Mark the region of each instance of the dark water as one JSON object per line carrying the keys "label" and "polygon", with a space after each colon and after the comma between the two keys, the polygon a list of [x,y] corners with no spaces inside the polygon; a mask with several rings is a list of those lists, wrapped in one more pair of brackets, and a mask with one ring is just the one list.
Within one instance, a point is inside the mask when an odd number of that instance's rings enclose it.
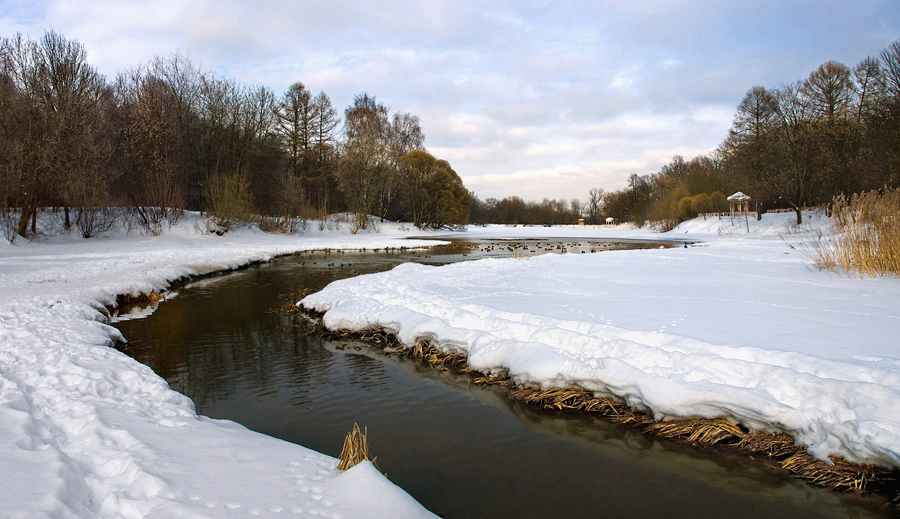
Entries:
{"label": "dark water", "polygon": [[528,410],[495,388],[475,386],[466,378],[399,358],[384,356],[352,341],[331,342],[301,335],[292,316],[266,311],[296,300],[278,296],[295,289],[320,288],[332,280],[359,273],[380,271],[409,260],[438,264],[486,255],[503,256],[544,251],[597,252],[608,246],[598,242],[577,244],[562,241],[542,242],[462,244],[425,251],[307,254],[192,283],[146,318],[116,323],[130,341],[130,352],[170,382],[171,387],[191,397],[202,415],[234,420],[250,428],[336,457],[353,422],[368,426],[369,440],[381,471],[431,511],[449,518],[591,517],[752,518],[886,517],[896,512],[882,501],[836,494],[799,483],[743,459],[705,455],[671,443],[647,439],[624,428],[593,419]]}

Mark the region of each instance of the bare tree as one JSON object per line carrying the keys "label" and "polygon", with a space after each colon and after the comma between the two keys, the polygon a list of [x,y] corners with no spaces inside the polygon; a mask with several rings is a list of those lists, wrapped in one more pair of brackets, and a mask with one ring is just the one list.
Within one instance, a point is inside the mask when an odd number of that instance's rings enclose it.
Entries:
{"label": "bare tree", "polygon": [[339,186],[348,198],[348,203],[356,216],[356,224],[358,228],[366,228],[368,220],[368,216],[376,206],[379,193],[379,178],[389,166],[390,156],[389,139],[391,128],[386,107],[376,101],[374,97],[364,93],[356,96],[352,105],[345,110],[344,127],[345,142],[339,170]]}
{"label": "bare tree", "polygon": [[733,165],[746,184],[743,189],[749,192],[757,204],[769,197],[765,180],[773,167],[772,136],[777,120],[777,101],[773,93],[760,86],[754,86],[747,93],[737,108],[732,128],[726,141],[725,147]]}
{"label": "bare tree", "polygon": [[68,40],[51,30],[38,41],[27,40],[20,35],[2,42],[2,66],[7,100],[15,103],[6,115],[5,131],[19,128],[14,140],[20,143],[6,148],[7,174],[15,177],[17,206],[21,208],[16,233],[25,236],[30,220],[33,232],[37,207],[41,204],[65,205],[66,209],[66,227],[70,226],[68,206],[73,204],[88,208],[107,205],[108,178],[92,176],[100,165],[104,135],[99,126],[99,103],[106,92],[104,80],[88,62],[86,52],[80,43]]}
{"label": "bare tree", "polygon": [[297,178],[308,179],[310,175],[310,163],[313,156],[314,140],[317,134],[315,127],[316,122],[315,106],[310,93],[301,82],[296,82],[290,86],[277,106],[276,114],[277,120],[277,130],[282,139],[284,148],[288,159],[288,168],[293,177]]}
{"label": "bare tree", "polygon": [[897,151],[900,147],[900,93],[900,40],[896,40],[880,53],[881,78],[884,94],[883,101],[880,105],[882,120],[878,122],[878,130],[881,134],[879,146],[883,150],[883,159],[886,164],[885,183],[890,186],[900,185],[900,155]]}
{"label": "bare tree", "polygon": [[595,187],[590,189],[589,196],[585,209],[587,218],[589,224],[596,225],[601,222],[604,194],[604,190],[600,188]]}
{"label": "bare tree", "polygon": [[119,125],[122,160],[125,165],[125,183],[130,213],[144,231],[155,235],[161,233],[163,223],[174,224],[181,214],[185,203],[186,176],[185,149],[188,143],[174,91],[166,81],[145,68],[135,68],[118,75],[115,88],[120,108],[120,118]]}
{"label": "bare tree", "polygon": [[856,118],[858,122],[862,123],[877,111],[877,106],[880,99],[883,95],[882,76],[879,61],[875,58],[871,57],[867,57],[856,66],[853,71],[853,78],[855,82],[858,95],[857,109]]}
{"label": "bare tree", "polygon": [[333,178],[336,160],[336,152],[335,131],[340,121],[336,111],[332,106],[330,99],[324,92],[320,92],[313,100],[315,120],[315,134],[313,140],[313,147],[315,159],[312,178],[310,184],[310,192],[311,200],[322,214],[327,214],[334,186]]}
{"label": "bare tree", "polygon": [[375,207],[375,213],[383,221],[387,216],[398,194],[401,182],[399,168],[399,158],[414,150],[424,151],[424,134],[420,126],[418,117],[412,114],[401,112],[395,114],[387,136],[388,154],[387,164],[381,171],[377,179],[377,191]]}
{"label": "bare tree", "polygon": [[881,75],[886,94],[894,101],[895,109],[900,107],[900,39],[892,43],[879,54],[882,74]]}
{"label": "bare tree", "polygon": [[[58,186],[55,194],[65,206],[76,205],[80,207],[78,223],[83,235],[89,237],[97,233],[83,225],[87,212],[104,211],[108,203],[109,180],[101,168],[105,134],[101,128],[100,102],[103,95],[107,92],[104,80],[94,68],[87,63],[87,54],[82,44],[68,40],[51,30],[45,34],[36,47],[37,80],[35,84],[40,104],[52,137],[51,167]],[[96,230],[102,231],[105,224]]]}
{"label": "bare tree", "polygon": [[764,176],[764,182],[772,193],[776,193],[795,211],[797,225],[802,223],[802,210],[808,199],[812,173],[809,167],[812,148],[812,139],[810,133],[810,115],[808,109],[809,103],[801,96],[801,84],[787,84],[775,92],[777,121],[775,138],[773,142],[775,146],[775,160],[772,168]]}
{"label": "bare tree", "polygon": [[849,68],[842,64],[834,61],[828,61],[811,74],[801,85],[801,94],[809,106],[810,116],[816,118],[824,118],[829,121],[848,114],[856,93]]}

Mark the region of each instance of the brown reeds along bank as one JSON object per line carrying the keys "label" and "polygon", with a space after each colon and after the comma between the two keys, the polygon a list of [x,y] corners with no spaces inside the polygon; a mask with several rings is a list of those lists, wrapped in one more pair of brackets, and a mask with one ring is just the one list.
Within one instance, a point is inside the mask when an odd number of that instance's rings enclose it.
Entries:
{"label": "brown reeds along bank", "polygon": [[831,235],[822,238],[812,245],[812,260],[817,268],[859,277],[894,276],[900,275],[900,189],[864,192],[847,197],[840,195],[834,199],[831,221]]}
{"label": "brown reeds along bank", "polygon": [[367,441],[367,426],[362,432],[357,423],[354,423],[352,430],[346,436],[339,459],[338,469],[345,471],[363,461],[371,461],[377,467],[377,457],[371,456],[371,448]]}
{"label": "brown reeds along bank", "polygon": [[394,335],[379,329],[373,329],[357,332],[326,330],[321,322],[321,315],[301,309],[299,315],[306,333],[318,335],[330,340],[348,339],[361,341],[389,355],[395,354],[471,377],[474,384],[497,386],[507,391],[509,396],[529,406],[561,413],[584,413],[631,427],[643,434],[691,445],[695,448],[707,451],[744,455],[754,462],[762,462],[774,469],[816,485],[839,491],[857,493],[873,493],[888,497],[895,505],[900,506],[900,471],[873,466],[853,464],[837,457],[830,458],[830,463],[813,457],[788,434],[752,432],[741,425],[722,419],[699,419],[691,418],[667,421],[656,421],[649,413],[635,410],[613,398],[596,396],[590,391],[571,388],[537,388],[523,387],[507,374],[486,374],[470,368],[463,354],[443,352],[426,340],[420,340],[410,347],[405,347]]}

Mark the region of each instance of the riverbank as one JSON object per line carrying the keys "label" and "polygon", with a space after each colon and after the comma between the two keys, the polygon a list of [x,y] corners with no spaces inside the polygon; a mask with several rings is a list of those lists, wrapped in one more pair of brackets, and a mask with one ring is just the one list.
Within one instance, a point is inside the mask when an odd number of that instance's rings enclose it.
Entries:
{"label": "riverbank", "polygon": [[117,233],[89,240],[68,236],[0,244],[0,460],[0,497],[4,517],[30,518],[244,517],[248,515],[302,514],[326,517],[434,517],[366,462],[342,474],[334,458],[245,429],[236,423],[199,417],[191,400],[173,391],[152,370],[108,346],[124,338],[106,322],[106,307],[114,305],[118,297],[162,292],[175,281],[229,270],[303,250],[430,246],[436,242],[407,240],[414,233],[410,226],[382,224],[375,231],[353,235],[339,224],[321,229],[314,227],[301,235],[272,235],[244,228],[221,237],[199,232],[199,215],[192,214],[159,238]]}
{"label": "riverbank", "polygon": [[740,426],[733,435],[740,441],[746,431],[790,435],[824,465],[832,463],[831,457],[896,469],[900,463],[900,361],[894,340],[900,328],[900,279],[852,279],[810,269],[804,249],[827,225],[821,216],[809,215],[805,227],[794,227],[784,215],[764,215],[763,221],[724,218],[686,222],[667,236],[703,242],[696,246],[655,251],[623,251],[583,256],[575,255],[481,261],[435,268],[408,264],[389,272],[340,281],[303,300],[304,307],[324,313],[323,322],[330,330],[384,329],[409,347],[426,340],[442,352],[464,355],[470,368],[486,374],[511,378],[517,387],[540,390],[575,388],[597,397],[609,396],[660,421],[690,418],[721,419]]}

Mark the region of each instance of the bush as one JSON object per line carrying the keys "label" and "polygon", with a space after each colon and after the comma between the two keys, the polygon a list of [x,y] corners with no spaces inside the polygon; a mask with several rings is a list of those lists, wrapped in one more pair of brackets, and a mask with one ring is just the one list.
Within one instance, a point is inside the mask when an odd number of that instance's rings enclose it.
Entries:
{"label": "bush", "polygon": [[848,199],[842,194],[833,200],[831,235],[823,238],[812,247],[813,262],[819,268],[861,277],[869,276],[900,275],[900,189],[864,192],[854,195]]}
{"label": "bush", "polygon": [[248,182],[239,172],[229,174],[219,174],[209,177],[204,189],[204,196],[206,200],[208,215],[215,225],[214,233],[221,235],[232,229],[238,224],[249,223],[253,221],[252,198]]}
{"label": "bush", "polygon": [[284,216],[267,216],[260,217],[258,223],[260,230],[275,234],[292,234],[304,231],[306,228],[306,220],[301,218],[295,218]]}
{"label": "bush", "polygon": [[138,206],[131,206],[124,209],[125,221],[131,231],[131,227],[137,227],[142,233],[156,236],[160,235],[163,229],[163,223],[167,223],[170,229],[175,225],[183,214],[183,210],[172,207]]}
{"label": "bush", "polygon": [[75,220],[75,224],[83,238],[88,239],[111,230],[119,220],[120,212],[119,208],[113,207],[80,207],[76,209],[77,213]]}

